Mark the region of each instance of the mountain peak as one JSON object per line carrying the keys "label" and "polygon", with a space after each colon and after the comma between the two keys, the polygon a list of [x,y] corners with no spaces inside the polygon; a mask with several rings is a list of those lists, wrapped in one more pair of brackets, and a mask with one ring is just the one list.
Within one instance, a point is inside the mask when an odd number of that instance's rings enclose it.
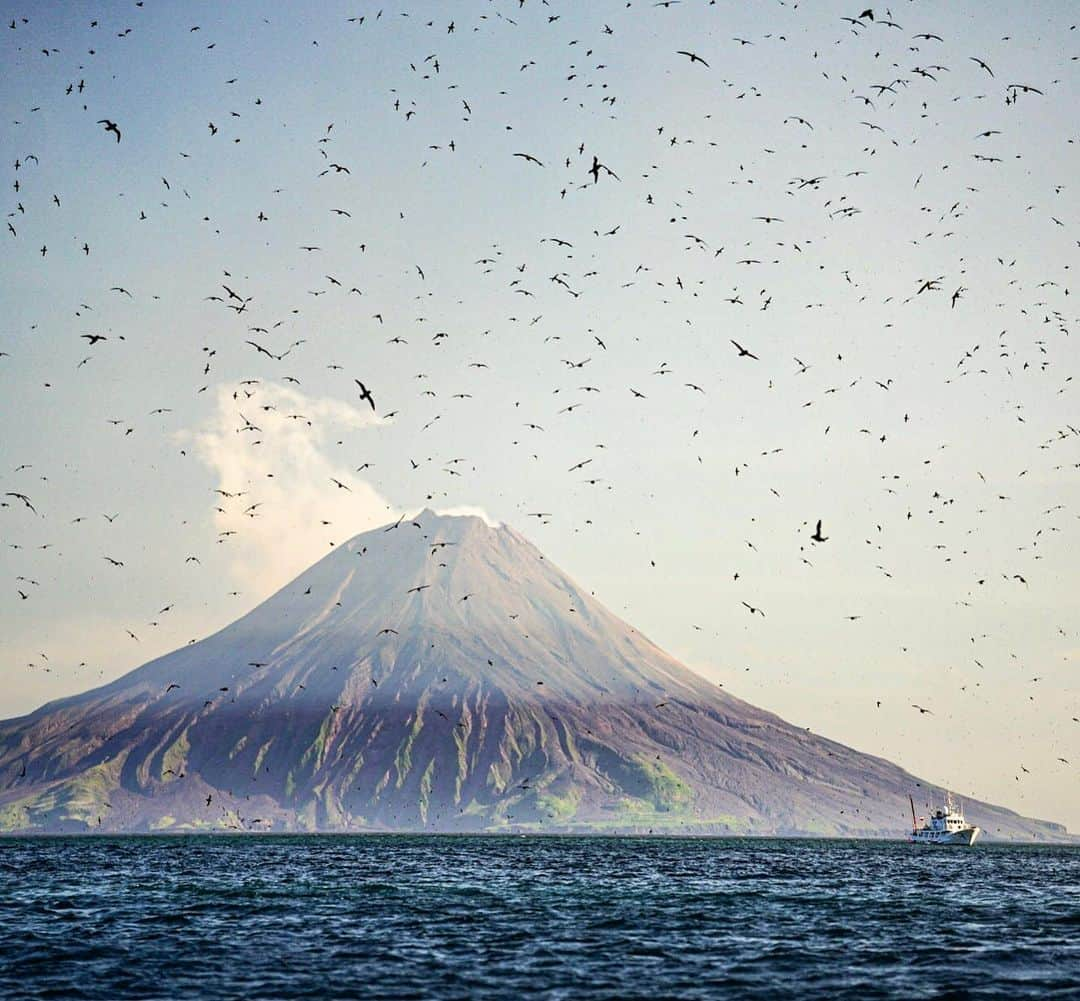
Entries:
{"label": "mountain peak", "polygon": [[509,530],[509,526],[492,518],[483,509],[464,507],[441,511],[437,511],[428,506],[413,514],[403,514],[394,520],[354,536],[344,545],[351,545],[358,540],[384,532],[390,532],[399,529],[411,528],[414,532],[418,529],[429,533],[436,532],[451,534],[461,534],[469,530],[481,527],[489,531]]}

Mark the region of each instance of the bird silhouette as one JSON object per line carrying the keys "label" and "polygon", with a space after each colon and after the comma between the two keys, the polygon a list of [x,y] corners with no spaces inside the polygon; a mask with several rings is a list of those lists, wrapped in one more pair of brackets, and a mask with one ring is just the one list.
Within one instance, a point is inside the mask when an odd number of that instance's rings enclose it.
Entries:
{"label": "bird silhouette", "polygon": [[739,357],[748,357],[755,360],[760,360],[757,355],[753,354],[751,351],[744,347],[735,340],[731,339],[731,343],[736,347]]}
{"label": "bird silhouette", "polygon": [[367,401],[370,405],[372,410],[375,411],[375,402],[369,389],[358,379],[354,379],[354,381],[359,388],[360,392],[360,400]]}
{"label": "bird silhouette", "polygon": [[689,58],[691,63],[698,62],[708,68],[710,64],[701,57],[695,53],[684,50],[678,50],[677,54],[683,55]]}
{"label": "bird silhouette", "polygon": [[108,119],[103,119],[96,122],[99,124],[103,124],[106,132],[110,132],[115,134],[117,144],[121,141],[121,132],[116,123]]}

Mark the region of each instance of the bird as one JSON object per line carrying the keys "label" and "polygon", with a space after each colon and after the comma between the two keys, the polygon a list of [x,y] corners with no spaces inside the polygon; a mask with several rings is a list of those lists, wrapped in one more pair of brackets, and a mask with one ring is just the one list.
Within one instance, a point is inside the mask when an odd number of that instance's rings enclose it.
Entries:
{"label": "bird", "polygon": [[108,119],[98,120],[97,124],[103,124],[106,132],[111,132],[115,134],[117,143],[121,142],[121,132],[116,123]]}
{"label": "bird", "polygon": [[756,355],[733,339],[729,341],[736,347],[739,357],[748,357],[755,360],[760,360],[757,355]]}
{"label": "bird", "polygon": [[525,159],[527,161],[535,164],[543,168],[544,164],[539,159],[531,154],[523,152],[517,152],[513,154],[513,156]]}
{"label": "bird", "polygon": [[358,379],[354,379],[354,381],[360,390],[360,400],[362,401],[366,400],[370,405],[373,412],[376,409],[374,400],[370,390]]}
{"label": "bird", "polygon": [[695,53],[685,50],[677,50],[676,54],[680,54],[688,57],[691,63],[698,62],[707,67],[709,67],[709,63]]}
{"label": "bird", "polygon": [[921,714],[929,714],[933,715],[932,711],[926,708],[920,706],[916,704],[912,704],[912,708],[916,708]]}
{"label": "bird", "polygon": [[815,530],[811,537],[814,542],[821,543],[825,542],[829,538],[822,535],[822,520],[818,519]]}

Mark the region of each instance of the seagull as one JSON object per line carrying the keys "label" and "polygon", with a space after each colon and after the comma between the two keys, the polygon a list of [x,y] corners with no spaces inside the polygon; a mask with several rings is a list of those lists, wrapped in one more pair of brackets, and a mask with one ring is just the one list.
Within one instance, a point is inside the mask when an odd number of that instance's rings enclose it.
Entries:
{"label": "seagull", "polygon": [[739,353],[738,357],[748,357],[755,360],[760,360],[757,356],[737,342],[731,338],[731,343],[736,347]]}
{"label": "seagull", "polygon": [[98,120],[97,124],[104,124],[106,132],[111,132],[115,134],[117,143],[119,143],[121,139],[121,133],[116,123],[107,119]]}
{"label": "seagull", "polygon": [[829,539],[822,535],[822,522],[819,518],[817,522],[815,532],[811,535],[811,539],[815,542],[823,543]]}
{"label": "seagull", "polygon": [[358,379],[354,379],[354,381],[360,390],[360,400],[366,400],[370,404],[373,411],[375,410],[375,402],[370,390]]}
{"label": "seagull", "polygon": [[677,50],[677,54],[683,55],[689,58],[691,63],[698,62],[707,67],[709,67],[709,63],[695,53],[685,50]]}

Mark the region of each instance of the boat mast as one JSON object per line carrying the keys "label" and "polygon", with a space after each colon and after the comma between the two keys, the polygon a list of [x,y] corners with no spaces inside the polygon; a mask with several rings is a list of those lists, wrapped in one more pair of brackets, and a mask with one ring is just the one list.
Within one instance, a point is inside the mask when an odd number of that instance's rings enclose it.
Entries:
{"label": "boat mast", "polygon": [[913,833],[917,832],[917,824],[916,813],[913,802],[913,798],[909,793],[909,801],[911,805],[912,814],[913,822]]}

